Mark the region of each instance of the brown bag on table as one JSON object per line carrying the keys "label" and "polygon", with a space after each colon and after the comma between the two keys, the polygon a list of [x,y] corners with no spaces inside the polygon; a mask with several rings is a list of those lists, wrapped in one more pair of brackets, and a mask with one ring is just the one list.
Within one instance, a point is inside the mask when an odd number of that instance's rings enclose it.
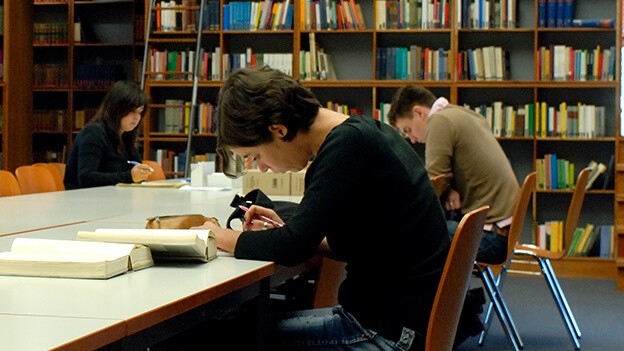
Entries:
{"label": "brown bag on table", "polygon": [[147,218],[146,229],[190,229],[191,227],[203,225],[207,220],[220,226],[220,225],[216,217],[207,217],[200,214],[187,214],[183,215],[168,215],[151,217]]}

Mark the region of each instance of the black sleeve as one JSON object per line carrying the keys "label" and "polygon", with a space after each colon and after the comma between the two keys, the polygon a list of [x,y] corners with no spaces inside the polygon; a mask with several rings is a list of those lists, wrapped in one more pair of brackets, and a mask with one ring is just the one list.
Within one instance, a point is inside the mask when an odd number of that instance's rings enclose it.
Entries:
{"label": "black sleeve", "polygon": [[235,257],[242,258],[274,261],[286,265],[295,265],[305,261],[313,256],[322,240],[330,230],[334,230],[344,222],[344,215],[348,211],[353,197],[361,187],[360,176],[366,173],[365,160],[367,153],[366,140],[357,129],[344,127],[338,137],[328,137],[325,143],[306,173],[306,185],[305,194],[297,210],[284,227],[261,231],[246,231],[239,237],[235,251]]}
{"label": "black sleeve", "polygon": [[[108,141],[104,130],[100,128],[89,128],[85,133],[81,139],[78,151],[78,180],[80,187],[88,187],[109,185],[113,185],[120,182],[132,182],[132,180],[130,168],[112,169],[111,164],[112,160],[107,160],[115,151],[112,147],[112,143]],[[118,162],[121,162],[121,155]]]}

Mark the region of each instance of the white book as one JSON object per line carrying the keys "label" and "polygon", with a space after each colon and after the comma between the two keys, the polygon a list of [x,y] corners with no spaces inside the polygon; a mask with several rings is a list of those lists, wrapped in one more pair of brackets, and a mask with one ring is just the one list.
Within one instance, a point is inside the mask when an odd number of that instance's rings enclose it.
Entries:
{"label": "white book", "polygon": [[163,259],[178,260],[197,260],[206,262],[217,257],[216,239],[213,233],[208,230],[170,229],[97,229],[94,231],[79,231],[77,235],[77,240],[130,243],[139,244],[149,247],[155,260]]}
{"label": "white book", "polygon": [[42,239],[30,238],[17,238],[12,242],[11,251],[0,253],[0,274],[8,275],[56,277],[106,279],[126,272],[130,270],[136,270],[153,266],[153,262],[150,250],[142,245],[126,243],[113,243],[67,240]]}

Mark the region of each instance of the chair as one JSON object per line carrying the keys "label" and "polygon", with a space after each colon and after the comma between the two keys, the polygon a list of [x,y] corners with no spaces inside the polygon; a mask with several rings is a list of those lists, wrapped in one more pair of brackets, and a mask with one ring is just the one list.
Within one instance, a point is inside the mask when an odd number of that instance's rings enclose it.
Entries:
{"label": "chair", "polygon": [[[516,351],[524,347],[522,341],[517,331],[502,295],[501,294],[491,268],[503,269],[508,265],[512,258],[514,249],[519,239],[531,196],[535,186],[536,173],[532,172],[526,176],[517,199],[513,214],[513,219],[508,232],[508,248],[507,257],[505,261],[499,264],[492,264],[481,262],[475,262],[474,271],[479,277],[483,283],[484,288],[496,313],[507,338],[513,349]],[[478,344],[482,345],[486,335],[489,326],[485,324],[485,330],[481,333]]]}
{"label": "chair", "polygon": [[31,165],[24,166],[21,166],[16,169],[15,174],[23,194],[39,193],[57,191],[59,190],[52,174],[47,167],[43,167]]}
{"label": "chair", "polygon": [[8,171],[4,170],[0,170],[0,197],[9,196],[19,195],[22,193],[18,182],[14,174]]}
{"label": "chair", "polygon": [[61,178],[64,179],[65,172],[66,168],[66,164],[65,163],[57,162],[49,162],[49,164],[56,166],[56,167],[61,175]]}
{"label": "chair", "polygon": [[59,191],[65,190],[64,182],[63,180],[63,176],[60,171],[59,167],[54,164],[50,163],[34,163],[33,166],[39,167],[43,167],[49,170],[54,179],[55,184],[56,186],[56,190]]}
{"label": "chair", "polygon": [[450,185],[450,181],[452,177],[450,173],[443,173],[445,174],[440,174],[436,176],[430,177],[430,180],[435,190],[437,196],[441,196],[449,187]]}
{"label": "chair", "polygon": [[346,263],[326,257],[322,257],[320,261],[314,292],[313,304],[312,308],[319,308],[336,306],[338,303],[338,287],[345,278],[346,276],[346,271],[345,269]]}
{"label": "chair", "polygon": [[483,234],[483,228],[489,206],[485,206],[468,213],[463,217],[455,234],[448,254],[434,300],[428,326],[425,349],[427,351],[452,351],[462,309],[468,288],[474,263]]}
{"label": "chair", "polygon": [[[539,265],[543,276],[556,304],[571,339],[576,349],[580,349],[580,343],[581,333],[576,321],[550,262],[550,260],[558,260],[562,258],[566,255],[568,247],[572,241],[573,234],[577,226],[580,213],[586,191],[586,186],[590,172],[590,168],[585,168],[578,175],[575,187],[565,220],[564,229],[564,242],[566,246],[561,252],[554,252],[547,250],[542,250],[533,245],[525,244],[517,244],[513,252],[514,256],[526,257],[529,259],[534,259]],[[508,271],[514,273],[528,275],[536,275],[533,271],[514,270],[502,269],[497,280],[499,289],[502,289],[505,278]],[[489,314],[486,312],[485,321],[488,322]]]}
{"label": "chair", "polygon": [[154,171],[147,179],[147,181],[150,181],[165,180],[166,178],[163,168],[156,161],[148,160],[143,160],[142,163],[149,165]]}

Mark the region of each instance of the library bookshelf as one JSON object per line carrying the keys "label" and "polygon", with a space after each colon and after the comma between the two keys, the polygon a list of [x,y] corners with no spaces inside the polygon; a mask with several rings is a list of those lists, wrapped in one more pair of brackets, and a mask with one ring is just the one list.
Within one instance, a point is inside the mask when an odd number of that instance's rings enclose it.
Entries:
{"label": "library bookshelf", "polygon": [[130,0],[99,0],[95,1],[63,0],[58,1],[35,0],[30,2],[33,9],[33,17],[30,25],[33,33],[32,48],[34,78],[32,92],[33,107],[32,130],[33,162],[64,162],[76,134],[93,115],[109,87],[117,80],[138,80],[137,69],[140,65],[143,29],[143,2]]}
{"label": "library bookshelf", "polygon": [[[215,104],[219,88],[230,69],[258,54],[286,54],[290,59],[286,69],[314,92],[323,104],[338,104],[368,116],[376,116],[398,88],[408,83],[426,86],[438,96],[445,96],[453,103],[475,107],[500,102],[509,107],[539,102],[558,109],[562,103],[604,106],[603,134],[566,134],[558,132],[505,134],[498,137],[511,162],[519,180],[535,169],[535,161],[553,153],[575,164],[575,174],[592,160],[607,164],[612,154],[616,160],[615,188],[588,190],[579,225],[587,223],[614,225],[613,254],[610,258],[569,258],[555,264],[558,273],[569,276],[617,279],[619,289],[624,291],[624,149],[620,121],[620,76],[621,22],[616,20],[611,28],[557,26],[542,22],[541,10],[548,2],[540,0],[519,0],[495,2],[514,5],[508,16],[491,16],[490,21],[460,17],[458,13],[466,14],[465,1],[428,1],[440,6],[442,16],[426,23],[402,24],[392,12],[397,9],[392,3],[409,5],[410,1],[336,1],[337,4],[359,5],[365,25],[356,29],[343,29],[338,25],[329,30],[323,25],[315,26],[314,18],[305,15],[310,1],[274,1],[293,5],[292,24],[270,29],[251,28],[246,24],[237,27],[231,23],[230,11],[242,1],[212,1],[218,8],[218,24],[204,27],[201,47],[218,66],[199,80],[199,101]],[[162,129],[164,109],[182,107],[165,101],[190,101],[192,83],[188,80],[171,78],[172,74],[156,78],[158,73],[176,73],[176,68],[148,69],[145,88],[154,101],[144,124],[143,150],[145,158],[153,158],[157,149],[177,154],[184,151],[186,140],[185,132]],[[599,55],[608,50],[613,59],[612,70],[594,77],[581,72],[570,74],[546,70],[550,65],[543,55],[545,49],[554,50],[598,51]],[[526,243],[534,240],[532,230],[535,223],[564,218],[571,195],[571,189],[536,189],[532,207],[533,216],[528,220],[522,239]],[[438,71],[397,73],[399,65],[384,65],[394,73],[389,74],[380,67],[397,48],[409,48],[416,45],[438,53]],[[472,76],[459,58],[467,56],[469,51],[492,46],[503,52],[502,77],[492,73],[486,77]],[[574,0],[570,19],[620,18],[622,5],[617,0]],[[195,30],[176,29],[154,30],[150,51],[183,51],[192,46]],[[336,79],[320,80],[326,76],[317,72],[311,76],[306,64],[310,59],[306,52],[319,49],[330,56]],[[194,154],[214,152],[214,128],[194,133]],[[194,11],[200,2],[177,1],[174,6],[178,12]],[[155,19],[162,10],[156,9],[152,14]],[[382,8],[387,9],[387,16],[383,16]]]}

